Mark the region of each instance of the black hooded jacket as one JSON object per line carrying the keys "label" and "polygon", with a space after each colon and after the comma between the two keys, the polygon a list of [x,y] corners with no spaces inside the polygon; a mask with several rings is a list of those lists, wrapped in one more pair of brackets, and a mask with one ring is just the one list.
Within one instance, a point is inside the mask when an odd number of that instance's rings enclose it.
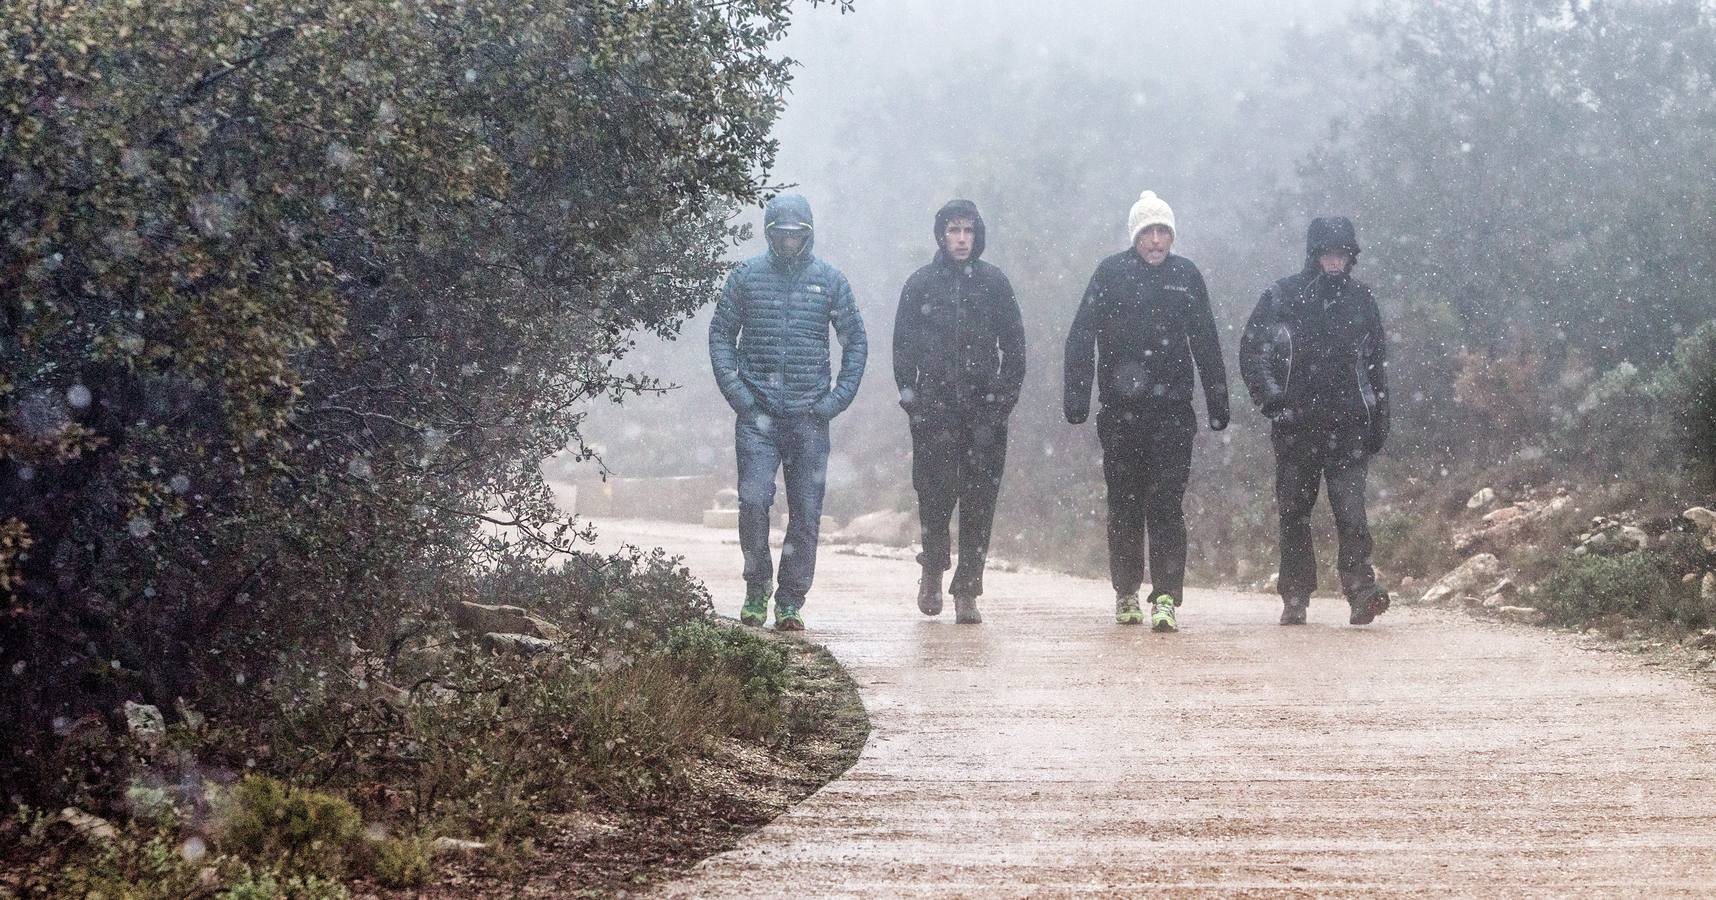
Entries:
{"label": "black hooded jacket", "polygon": [[1299,273],[1279,280],[1263,294],[1242,335],[1240,351],[1241,373],[1254,404],[1281,426],[1329,429],[1361,427],[1367,430],[1372,451],[1380,447],[1389,429],[1389,404],[1386,377],[1387,340],[1376,302],[1368,286],[1346,274],[1330,276],[1322,271],[1317,256],[1327,249],[1345,249],[1356,257],[1359,249],[1350,220],[1334,217],[1314,220],[1308,232],[1306,265]]}
{"label": "black hooded jacket", "polygon": [[986,227],[975,205],[967,200],[952,200],[936,214],[934,232],[938,242],[949,220],[970,217],[976,226],[971,259],[960,263],[939,249],[933,261],[917,270],[904,284],[894,326],[892,365],[902,404],[914,418],[974,417],[987,421],[1003,421],[1017,402],[1026,369],[1024,335],[1020,312],[1011,284],[1000,269],[980,259],[985,247]]}
{"label": "black hooded jacket", "polygon": [[1225,425],[1229,411],[1228,387],[1217,328],[1203,277],[1191,260],[1171,254],[1159,265],[1149,265],[1131,248],[1103,259],[1090,280],[1066,341],[1064,375],[1064,411],[1068,422],[1081,424],[1088,415],[1093,375],[1104,407],[1138,409],[1169,402],[1185,402],[1192,399],[1194,362],[1211,419]]}

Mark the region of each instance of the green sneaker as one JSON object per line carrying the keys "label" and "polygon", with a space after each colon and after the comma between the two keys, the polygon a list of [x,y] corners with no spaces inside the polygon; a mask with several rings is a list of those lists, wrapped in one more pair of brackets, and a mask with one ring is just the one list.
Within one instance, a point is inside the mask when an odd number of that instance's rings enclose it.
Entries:
{"label": "green sneaker", "polygon": [[739,620],[741,624],[747,626],[760,627],[765,624],[768,613],[768,605],[772,592],[768,587],[748,587],[744,603],[740,611]]}
{"label": "green sneaker", "polygon": [[775,611],[775,621],[774,630],[781,632],[801,632],[805,630],[805,622],[797,609],[784,609],[777,603]]}
{"label": "green sneaker", "polygon": [[1166,633],[1177,632],[1176,607],[1173,597],[1165,593],[1157,595],[1153,603],[1153,611],[1151,617],[1153,631]]}
{"label": "green sneaker", "polygon": [[1144,618],[1137,592],[1131,592],[1121,595],[1117,595],[1115,616],[1117,624],[1126,625],[1143,625]]}

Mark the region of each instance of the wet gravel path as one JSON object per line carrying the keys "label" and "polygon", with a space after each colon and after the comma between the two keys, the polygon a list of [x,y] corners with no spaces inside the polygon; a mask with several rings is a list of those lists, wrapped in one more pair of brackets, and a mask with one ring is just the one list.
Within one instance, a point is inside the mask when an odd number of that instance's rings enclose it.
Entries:
{"label": "wet gravel path", "polygon": [[[1112,596],[1102,582],[1032,572],[992,574],[979,628],[923,617],[914,609],[915,567],[911,562],[844,555],[825,547],[806,614],[809,640],[825,643],[855,675],[875,731],[855,768],[741,844],[658,891],[664,896],[1042,896],[1426,894],[1515,896],[1716,895],[1716,696],[1624,656],[1584,651],[1568,636],[1525,627],[1484,624],[1453,612],[1396,608],[1369,628],[1348,628],[1340,600],[1314,601],[1308,627],[1280,628],[1273,597],[1192,589],[1176,636],[1112,625]],[[723,612],[735,613],[742,590],[734,535],[692,525],[609,522],[604,540],[667,547],[707,581]]]}

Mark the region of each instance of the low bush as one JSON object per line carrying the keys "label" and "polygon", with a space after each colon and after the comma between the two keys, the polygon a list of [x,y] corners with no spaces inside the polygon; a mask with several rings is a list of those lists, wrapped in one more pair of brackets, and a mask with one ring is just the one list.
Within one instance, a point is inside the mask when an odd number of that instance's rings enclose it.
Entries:
{"label": "low bush", "polygon": [[362,816],[348,800],[329,794],[290,786],[274,778],[252,774],[236,784],[226,801],[221,838],[222,849],[252,861],[283,870],[336,878],[345,874],[347,862],[354,852],[361,852],[364,835]]}
{"label": "low bush", "polygon": [[1669,557],[1657,552],[1643,551],[1608,557],[1567,554],[1562,561],[1535,590],[1536,601],[1552,620],[1563,625],[1579,626],[1597,617],[1615,613],[1630,617],[1645,617],[1688,625],[1701,625],[1704,615],[1699,606],[1695,590],[1679,582]]}
{"label": "low bush", "polygon": [[376,843],[371,850],[370,871],[383,886],[399,889],[423,886],[428,881],[430,874],[430,859],[427,846],[422,841],[387,838]]}
{"label": "low bush", "polygon": [[673,628],[687,622],[709,619],[714,613],[710,598],[702,584],[676,559],[658,548],[647,551],[630,547],[609,557],[593,553],[574,553],[556,568],[547,568],[528,556],[508,556],[489,572],[475,579],[473,594],[480,603],[522,605],[566,628],[569,650],[578,655],[592,659],[607,651],[645,652],[664,643]]}
{"label": "low bush", "polygon": [[[631,629],[589,624],[586,635],[614,634],[618,645],[598,654],[568,652],[529,657],[495,654],[466,639],[429,645],[410,666],[430,682],[403,701],[378,701],[371,688],[342,673],[327,673],[306,686],[280,687],[283,694],[303,700],[257,743],[295,749],[275,763],[298,779],[358,794],[378,784],[394,786],[377,800],[416,832],[474,835],[506,842],[521,835],[544,813],[575,807],[595,796],[645,801],[680,783],[692,763],[722,738],[768,741],[780,730],[789,659],[786,649],[745,630],[696,617],[666,630],[660,643],[649,636],[660,632],[654,623]],[[707,598],[701,592],[658,600],[666,608],[694,606]],[[614,615],[621,607],[607,606],[602,615]]]}
{"label": "low bush", "polygon": [[704,621],[692,621],[678,626],[670,631],[664,652],[687,674],[700,679],[725,674],[743,685],[744,698],[755,707],[765,708],[783,693],[789,660],[787,651],[780,645],[744,628],[719,625]]}
{"label": "low bush", "polygon": [[271,870],[259,870],[246,873],[217,895],[220,900],[347,900],[350,894],[340,882],[316,875],[282,875]]}
{"label": "low bush", "polygon": [[20,809],[8,824],[8,830],[16,830],[16,851],[35,864],[23,870],[16,886],[21,897],[109,897],[130,900],[179,900],[186,897],[210,895],[200,874],[204,864],[188,858],[178,837],[171,829],[139,828],[119,830],[111,838],[97,838],[74,833],[54,817],[31,809]]}

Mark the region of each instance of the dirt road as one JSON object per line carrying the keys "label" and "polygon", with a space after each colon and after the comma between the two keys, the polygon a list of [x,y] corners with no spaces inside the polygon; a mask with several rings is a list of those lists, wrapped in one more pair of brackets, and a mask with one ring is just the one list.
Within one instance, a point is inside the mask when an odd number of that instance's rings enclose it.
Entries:
{"label": "dirt road", "polygon": [[[1440,895],[1716,895],[1716,697],[1628,657],[1584,647],[1567,635],[1479,623],[1457,613],[1396,608],[1368,629],[1346,627],[1344,602],[1320,599],[1306,628],[1279,628],[1273,597],[1190,590],[1177,636],[1112,625],[1112,596],[1104,583],[1045,574],[992,574],[980,628],[923,618],[914,608],[914,564],[838,554],[825,547],[806,614],[809,640],[826,643],[856,678],[873,721],[874,733],[856,767],[743,843],[660,891],[665,896],[1038,896],[1435,894]],[[741,589],[735,536],[696,526],[608,523],[605,540],[668,547],[709,583],[723,612],[735,613]]]}

